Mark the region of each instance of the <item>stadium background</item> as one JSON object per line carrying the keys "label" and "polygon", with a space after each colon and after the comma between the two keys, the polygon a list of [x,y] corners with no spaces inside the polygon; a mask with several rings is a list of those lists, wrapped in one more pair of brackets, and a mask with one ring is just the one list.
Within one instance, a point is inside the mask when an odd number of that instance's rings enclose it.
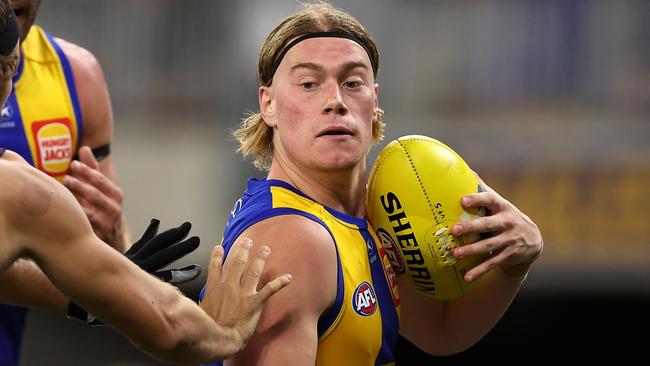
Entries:
{"label": "stadium background", "polygon": [[[646,193],[650,184],[650,21],[649,1],[615,0],[490,1],[360,0],[335,2],[355,16],[373,33],[381,49],[380,103],[386,112],[387,141],[402,135],[417,133],[436,137],[456,149],[491,186],[526,212],[542,228],[546,249],[505,318],[483,341],[462,355],[434,361],[438,363],[521,352],[533,358],[555,357],[560,352],[629,355],[648,328],[650,301],[650,199]],[[211,246],[219,241],[226,217],[249,175],[263,176],[234,152],[236,146],[229,134],[246,111],[256,109],[255,63],[259,46],[268,31],[295,8],[296,1],[124,0],[44,0],[37,20],[47,31],[91,50],[102,63],[111,94],[115,117],[115,137],[112,149],[126,198],[126,216],[137,237],[153,215],[167,227],[188,219],[202,239],[202,248],[182,262],[205,264]],[[160,365],[108,329],[91,329],[46,311],[30,312],[22,365]],[[196,295],[199,283],[183,288]]]}

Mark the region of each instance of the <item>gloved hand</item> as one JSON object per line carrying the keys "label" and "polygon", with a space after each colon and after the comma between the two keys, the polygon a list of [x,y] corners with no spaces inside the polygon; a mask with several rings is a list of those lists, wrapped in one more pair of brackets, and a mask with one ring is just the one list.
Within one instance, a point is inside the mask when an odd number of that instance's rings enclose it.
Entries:
{"label": "gloved hand", "polygon": [[[191,223],[186,222],[175,228],[169,229],[157,235],[159,220],[153,218],[141,238],[124,254],[127,258],[144,270],[163,281],[174,285],[188,282],[198,277],[201,272],[200,266],[193,264],[181,268],[161,269],[183,257],[196,249],[199,245],[200,239],[195,236],[183,241],[191,229]],[[85,321],[88,325],[95,326],[103,325],[103,323],[74,303],[70,301],[66,316]]]}
{"label": "gloved hand", "polygon": [[194,236],[184,241],[177,243],[185,238],[188,234],[191,228],[191,223],[186,222],[178,227],[168,230],[156,235],[160,222],[156,219],[152,219],[150,224],[141,238],[131,246],[131,248],[124,253],[125,256],[144,270],[156,276],[163,281],[172,284],[178,284],[188,282],[198,277],[201,272],[199,265],[190,265],[185,267],[163,270],[159,270],[183,257],[194,250],[199,246],[200,240],[198,237]]}

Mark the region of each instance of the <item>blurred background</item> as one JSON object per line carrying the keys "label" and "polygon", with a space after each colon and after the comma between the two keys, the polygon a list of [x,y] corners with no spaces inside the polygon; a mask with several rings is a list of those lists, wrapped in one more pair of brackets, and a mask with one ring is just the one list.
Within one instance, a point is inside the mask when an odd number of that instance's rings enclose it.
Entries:
{"label": "blurred background", "polygon": [[[485,339],[464,354],[435,362],[502,353],[514,349],[548,356],[565,347],[570,353],[581,338],[597,345],[622,345],[626,354],[634,350],[631,341],[649,326],[650,281],[650,121],[650,2],[641,0],[496,0],[490,1],[360,0],[334,2],[356,17],[371,31],[380,47],[380,104],[386,112],[386,142],[405,134],[423,134],[438,138],[455,149],[491,186],[536,221],[545,238],[545,250],[505,318]],[[206,265],[211,247],[219,242],[226,218],[249,176],[265,176],[237,155],[231,133],[247,111],[257,110],[256,59],[263,38],[279,21],[297,8],[297,1],[128,0],[44,0],[36,21],[51,33],[92,51],[102,64],[112,97],[115,120],[113,154],[126,198],[125,213],[136,238],[153,216],[168,228],[188,219],[202,240],[201,248],[182,262]],[[91,329],[46,311],[30,312],[22,365],[159,365],[109,329]],[[194,297],[203,281],[182,288]],[[434,361],[423,356],[416,364]],[[370,164],[379,149],[372,150]]]}

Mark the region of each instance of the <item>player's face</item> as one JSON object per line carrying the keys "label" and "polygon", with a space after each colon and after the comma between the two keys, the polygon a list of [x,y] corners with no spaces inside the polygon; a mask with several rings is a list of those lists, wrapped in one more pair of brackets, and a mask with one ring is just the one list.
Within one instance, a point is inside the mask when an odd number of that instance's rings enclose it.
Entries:
{"label": "player's face", "polygon": [[12,7],[14,10],[19,27],[20,33],[20,39],[22,43],[34,22],[41,0],[12,0],[11,3]]}
{"label": "player's face", "polygon": [[365,158],[372,144],[372,127],[373,113],[377,105],[378,85],[374,83],[373,73],[369,57],[363,48],[354,41],[341,38],[313,38],[302,41],[288,51],[275,74],[272,87],[260,88],[260,101],[265,112],[265,122],[274,129],[274,159],[279,156],[293,163],[310,169],[327,170],[349,170],[365,163]]}

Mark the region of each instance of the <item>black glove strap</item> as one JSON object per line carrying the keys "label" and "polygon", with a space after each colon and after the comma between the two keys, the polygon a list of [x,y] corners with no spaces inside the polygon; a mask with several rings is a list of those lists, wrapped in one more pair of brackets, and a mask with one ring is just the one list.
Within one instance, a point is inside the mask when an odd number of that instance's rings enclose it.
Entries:
{"label": "black glove strap", "polygon": [[68,318],[72,318],[80,320],[87,322],[88,318],[88,313],[74,302],[70,301],[68,305],[68,307],[66,315]]}

